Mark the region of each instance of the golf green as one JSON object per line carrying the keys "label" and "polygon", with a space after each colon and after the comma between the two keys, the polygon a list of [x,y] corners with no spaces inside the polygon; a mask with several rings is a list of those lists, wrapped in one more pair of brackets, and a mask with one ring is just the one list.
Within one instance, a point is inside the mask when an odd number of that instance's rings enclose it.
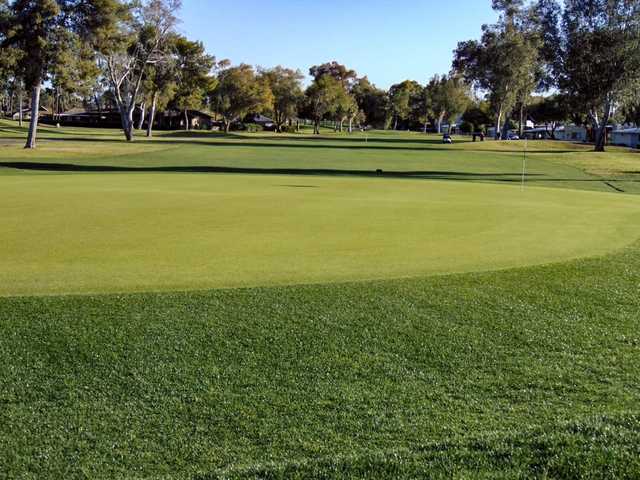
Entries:
{"label": "golf green", "polygon": [[0,177],[0,212],[4,223],[0,235],[0,292],[2,296],[52,294],[178,290],[351,281],[502,269],[596,255],[619,249],[640,237],[640,199],[633,196],[594,192],[462,182],[309,176],[109,173],[103,174],[26,175]]}

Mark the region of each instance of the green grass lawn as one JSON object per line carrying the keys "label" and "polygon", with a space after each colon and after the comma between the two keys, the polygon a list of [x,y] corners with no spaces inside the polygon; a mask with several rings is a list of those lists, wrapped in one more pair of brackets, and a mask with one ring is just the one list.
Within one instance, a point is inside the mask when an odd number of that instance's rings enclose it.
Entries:
{"label": "green grass lawn", "polygon": [[238,175],[101,173],[88,175],[28,176],[0,177],[0,209],[3,213],[3,252],[0,261],[0,295],[22,295],[204,289],[218,287],[260,286],[425,276],[431,274],[491,270],[591,256],[618,249],[640,238],[640,197],[570,190],[468,183],[364,178]]}
{"label": "green grass lawn", "polygon": [[169,133],[126,146],[116,132],[45,129],[39,151],[22,151],[19,143],[23,132],[5,121],[0,128],[0,478],[169,478],[174,479],[343,478],[637,478],[640,473],[640,203],[640,155],[624,149],[594,155],[585,146],[547,142],[529,142],[529,179],[524,191],[519,187],[523,143],[461,142],[447,149],[433,136],[381,133],[314,137]]}

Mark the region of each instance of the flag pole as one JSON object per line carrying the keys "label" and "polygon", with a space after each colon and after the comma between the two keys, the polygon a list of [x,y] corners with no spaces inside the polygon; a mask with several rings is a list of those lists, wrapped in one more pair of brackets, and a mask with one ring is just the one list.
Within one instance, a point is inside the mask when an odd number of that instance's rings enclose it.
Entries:
{"label": "flag pole", "polygon": [[527,152],[528,140],[525,136],[524,143],[523,159],[522,180],[521,187],[524,192],[525,185],[526,175],[526,166]]}

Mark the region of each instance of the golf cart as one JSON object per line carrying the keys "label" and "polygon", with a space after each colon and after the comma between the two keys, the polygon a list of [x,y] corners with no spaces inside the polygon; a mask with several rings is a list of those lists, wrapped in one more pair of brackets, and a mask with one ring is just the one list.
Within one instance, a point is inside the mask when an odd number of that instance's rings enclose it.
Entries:
{"label": "golf cart", "polygon": [[453,142],[453,141],[450,134],[444,134],[443,136],[442,143],[445,144],[452,144]]}

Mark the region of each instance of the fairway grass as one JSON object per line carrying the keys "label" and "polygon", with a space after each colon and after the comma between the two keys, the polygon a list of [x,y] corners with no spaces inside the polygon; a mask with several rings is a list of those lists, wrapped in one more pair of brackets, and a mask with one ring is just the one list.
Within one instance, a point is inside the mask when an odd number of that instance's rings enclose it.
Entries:
{"label": "fairway grass", "polygon": [[0,177],[0,210],[3,220],[0,263],[0,295],[22,295],[180,290],[336,282],[419,276],[510,268],[602,254],[620,248],[640,237],[640,197],[555,189],[428,181],[280,176],[183,174],[69,174],[53,176],[34,175]]}
{"label": "fairway grass", "polygon": [[640,195],[639,153],[621,149],[594,155],[587,146],[558,142],[529,142],[526,187],[520,188],[523,142],[469,142],[457,138],[454,146],[443,146],[437,136],[389,132],[323,136],[160,132],[154,140],[125,144],[119,131],[43,128],[37,151],[22,150],[25,130],[0,120],[0,479],[288,480],[293,479],[640,479]]}
{"label": "fairway grass", "polygon": [[6,478],[126,479],[379,479],[383,478],[632,479],[640,477],[640,353],[639,322],[640,244],[617,254],[559,264],[497,272],[381,282],[179,293],[13,298],[0,298],[0,470]]}

